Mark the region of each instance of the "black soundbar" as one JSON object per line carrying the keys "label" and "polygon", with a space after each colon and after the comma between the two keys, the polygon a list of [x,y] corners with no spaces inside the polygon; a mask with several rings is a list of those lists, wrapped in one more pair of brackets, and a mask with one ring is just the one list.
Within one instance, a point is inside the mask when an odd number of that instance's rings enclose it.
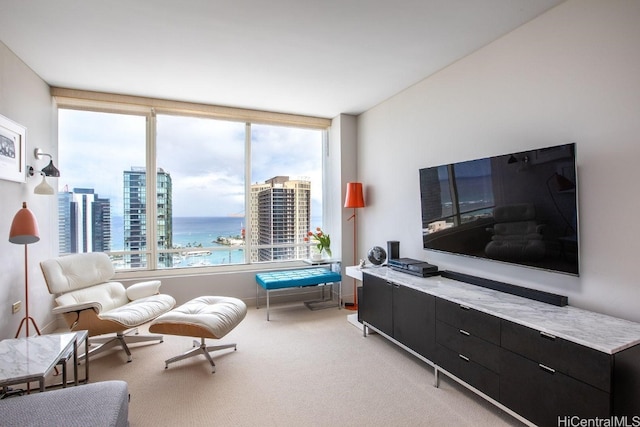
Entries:
{"label": "black soundbar", "polygon": [[465,274],[449,271],[441,271],[440,276],[463,282],[483,287],[542,302],[562,307],[568,305],[568,297],[561,295],[523,287]]}

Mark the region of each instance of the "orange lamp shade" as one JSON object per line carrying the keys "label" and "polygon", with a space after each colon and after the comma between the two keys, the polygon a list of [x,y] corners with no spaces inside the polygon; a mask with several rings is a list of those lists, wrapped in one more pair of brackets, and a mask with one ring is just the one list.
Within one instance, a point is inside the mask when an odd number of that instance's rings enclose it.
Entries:
{"label": "orange lamp shade", "polygon": [[38,225],[35,217],[31,210],[27,208],[26,202],[23,202],[22,208],[16,214],[13,219],[10,231],[9,240],[11,243],[20,244],[30,244],[40,241]]}
{"label": "orange lamp shade", "polygon": [[345,202],[344,207],[347,208],[360,208],[365,207],[365,203],[364,203],[362,183],[356,182],[348,182],[347,185]]}

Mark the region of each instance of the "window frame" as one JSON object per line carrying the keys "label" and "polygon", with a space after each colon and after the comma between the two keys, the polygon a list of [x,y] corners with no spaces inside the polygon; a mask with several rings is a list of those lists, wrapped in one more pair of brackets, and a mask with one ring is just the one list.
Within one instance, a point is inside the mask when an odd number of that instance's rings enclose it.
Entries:
{"label": "window frame", "polygon": [[[251,194],[251,124],[260,124],[323,130],[322,143],[322,163],[323,185],[325,185],[328,168],[327,158],[331,120],[322,118],[209,105],[102,93],[59,88],[53,87],[51,91],[55,104],[56,110],[64,109],[143,116],[146,122],[145,153],[146,170],[157,171],[156,156],[156,134],[157,114],[205,118],[245,123],[245,212],[249,212],[249,206]],[[147,257],[147,268],[118,270],[116,275],[122,279],[167,276],[180,276],[230,272],[253,271],[264,268],[265,264],[288,266],[297,266],[305,263],[301,260],[251,262],[249,255],[252,249],[260,249],[263,245],[253,246],[247,237],[245,247],[245,262],[241,264],[219,265],[163,269],[158,269],[157,256],[160,252],[171,251],[158,249],[156,244],[147,246],[146,250],[136,252]],[[146,173],[146,206],[147,218],[157,218],[156,192],[157,178],[155,173]],[[157,227],[147,227],[147,242],[157,242]],[[327,191],[323,188],[323,218],[326,218],[329,209]],[[109,251],[109,255],[124,255],[135,253],[134,251]],[[251,232],[250,221],[246,221],[246,231],[248,237]],[[293,246],[311,245],[307,243]]]}

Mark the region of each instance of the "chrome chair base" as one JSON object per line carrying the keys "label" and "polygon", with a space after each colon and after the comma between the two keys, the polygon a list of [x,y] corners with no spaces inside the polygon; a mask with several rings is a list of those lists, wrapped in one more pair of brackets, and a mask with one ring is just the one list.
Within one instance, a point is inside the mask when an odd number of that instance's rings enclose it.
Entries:
{"label": "chrome chair base", "polygon": [[[127,344],[132,344],[141,342],[156,341],[163,342],[163,335],[139,335],[137,327],[123,332],[119,332],[114,336],[95,337],[89,339],[90,346],[97,344],[98,346],[90,350],[88,354],[90,357],[120,345],[127,355],[127,362],[132,362],[132,357],[131,352]],[[84,360],[87,355],[87,353],[79,357],[79,361]]]}
{"label": "chrome chair base", "polygon": [[205,345],[205,338],[201,338],[200,344],[197,340],[193,340],[193,346],[194,348],[180,355],[173,357],[169,359],[165,360],[165,369],[168,369],[170,363],[196,356],[200,354],[204,355],[210,363],[212,367],[212,373],[215,373],[215,364],[209,352],[230,348],[237,350],[237,344],[229,344],[209,346]]}

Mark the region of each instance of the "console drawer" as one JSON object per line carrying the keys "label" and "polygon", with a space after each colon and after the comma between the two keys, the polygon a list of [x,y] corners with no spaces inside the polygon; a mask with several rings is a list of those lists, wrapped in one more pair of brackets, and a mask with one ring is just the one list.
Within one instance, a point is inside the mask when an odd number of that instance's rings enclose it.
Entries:
{"label": "console drawer", "polygon": [[436,298],[436,318],[441,321],[461,330],[465,331],[475,336],[495,344],[500,345],[500,319],[496,317],[465,306],[460,304],[454,303],[441,298]]}
{"label": "console drawer", "polygon": [[558,426],[562,424],[571,425],[569,421],[572,416],[582,420],[599,418],[608,419],[612,414],[611,395],[597,388],[559,372],[553,372],[535,362],[507,350],[501,349],[500,397],[499,401],[503,404],[541,427],[550,426]]}
{"label": "console drawer", "polygon": [[439,365],[446,370],[468,384],[492,398],[496,400],[499,398],[499,389],[500,379],[498,374],[488,369],[466,355],[453,351],[439,344],[436,344],[437,357],[440,360]]}
{"label": "console drawer", "polygon": [[474,336],[467,332],[449,325],[440,321],[436,321],[436,342],[441,345],[459,354],[462,354],[481,365],[499,374],[500,350],[498,346]]}
{"label": "console drawer", "polygon": [[523,356],[532,361],[579,380],[598,388],[606,392],[611,392],[612,384],[611,376],[612,368],[612,356],[607,354],[537,330],[508,321],[502,319],[501,336],[502,347]]}

